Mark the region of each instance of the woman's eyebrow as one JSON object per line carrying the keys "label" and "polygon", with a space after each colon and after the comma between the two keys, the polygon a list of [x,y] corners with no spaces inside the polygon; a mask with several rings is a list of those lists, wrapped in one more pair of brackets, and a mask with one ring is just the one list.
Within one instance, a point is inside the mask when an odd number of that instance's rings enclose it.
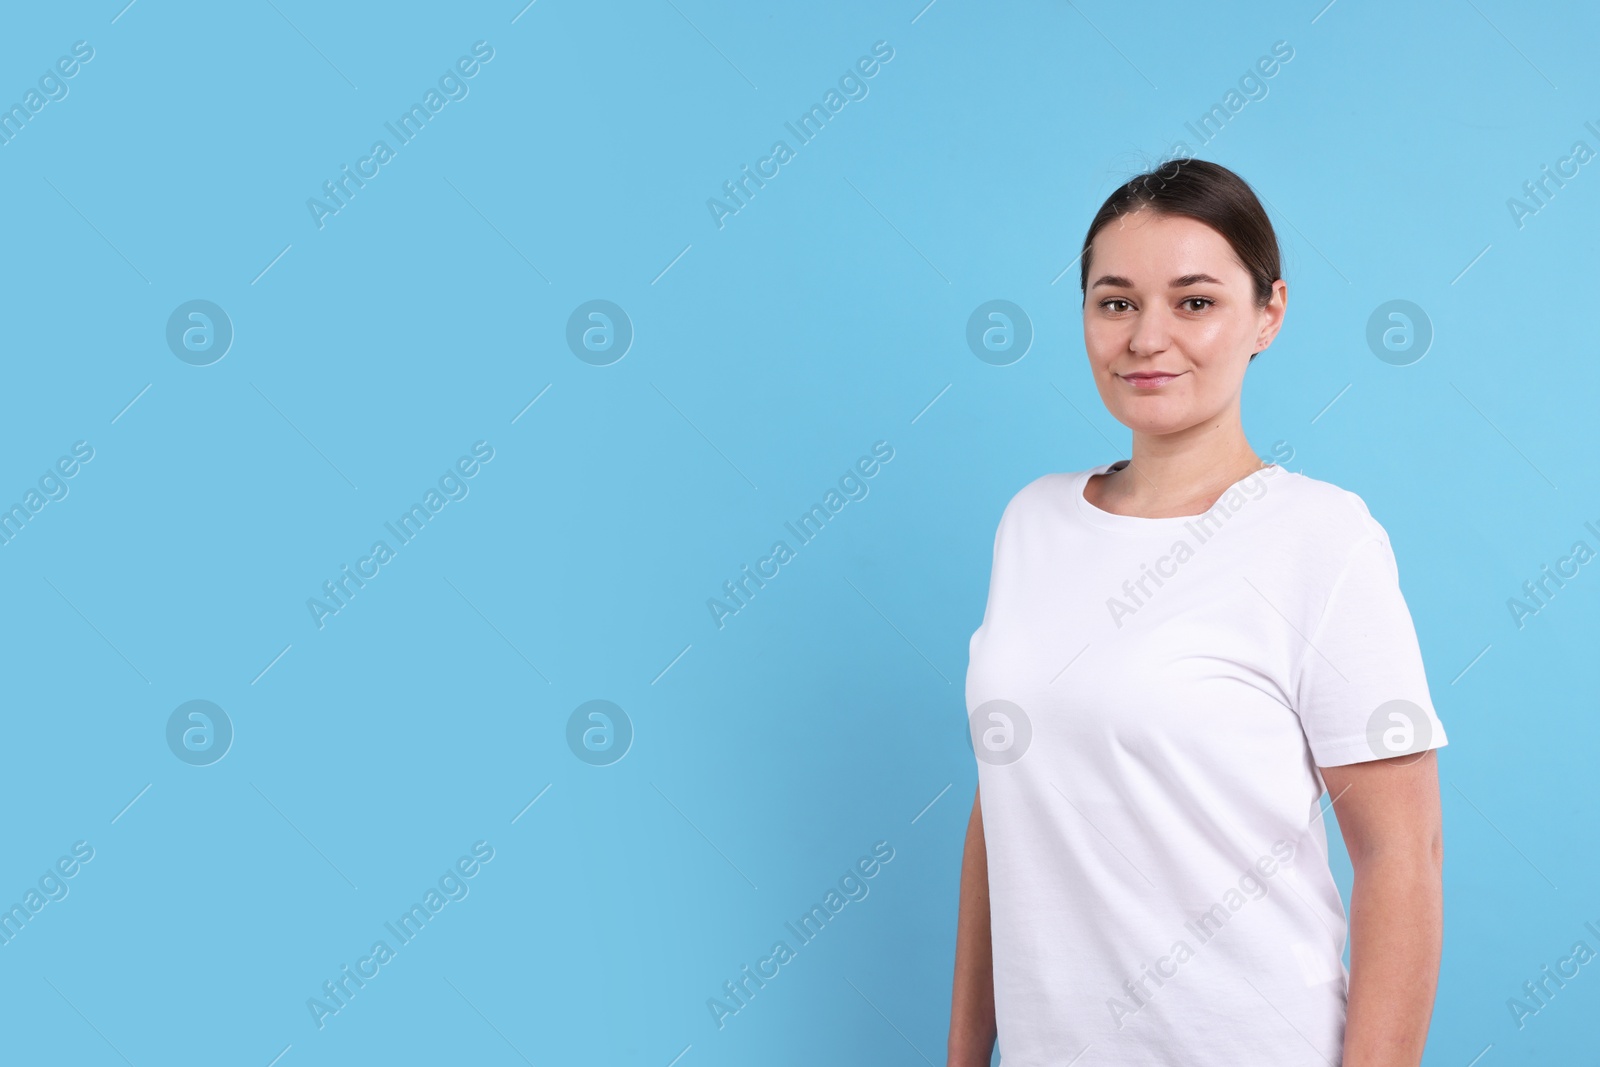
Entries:
{"label": "woman's eyebrow", "polygon": [[[1172,279],[1169,283],[1169,288],[1182,288],[1197,284],[1206,283],[1219,285],[1223,284],[1220,280],[1206,273],[1192,273]],[[1133,282],[1122,276],[1108,274],[1100,277],[1091,284],[1090,288],[1104,286],[1128,288],[1134,288]]]}

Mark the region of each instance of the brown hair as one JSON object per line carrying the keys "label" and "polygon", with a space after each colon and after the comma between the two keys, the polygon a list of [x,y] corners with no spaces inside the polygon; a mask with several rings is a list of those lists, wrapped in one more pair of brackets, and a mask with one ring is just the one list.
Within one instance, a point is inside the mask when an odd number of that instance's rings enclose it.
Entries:
{"label": "brown hair", "polygon": [[1147,208],[1161,216],[1184,216],[1209,225],[1226,239],[1252,281],[1256,306],[1261,309],[1271,300],[1273,283],[1281,278],[1280,251],[1275,230],[1255,193],[1238,174],[1214,162],[1181,156],[1133,178],[1113,192],[1098,210],[1084,239],[1081,257],[1080,285],[1086,301],[1092,242],[1097,233],[1114,219]]}

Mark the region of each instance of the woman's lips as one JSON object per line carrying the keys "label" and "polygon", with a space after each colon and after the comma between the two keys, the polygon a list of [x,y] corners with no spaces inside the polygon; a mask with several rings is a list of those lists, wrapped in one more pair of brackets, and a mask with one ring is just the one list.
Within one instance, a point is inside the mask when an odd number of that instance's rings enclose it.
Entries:
{"label": "woman's lips", "polygon": [[1150,389],[1157,388],[1175,379],[1180,374],[1142,374],[1138,375],[1118,375],[1137,389]]}

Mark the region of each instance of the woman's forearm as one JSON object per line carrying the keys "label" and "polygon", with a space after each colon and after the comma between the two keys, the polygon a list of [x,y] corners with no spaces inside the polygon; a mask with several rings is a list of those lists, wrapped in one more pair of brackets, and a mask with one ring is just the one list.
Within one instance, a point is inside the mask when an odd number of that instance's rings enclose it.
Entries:
{"label": "woman's forearm", "polygon": [[980,797],[976,794],[966,836],[961,875],[950,1031],[947,1056],[948,1067],[989,1067],[996,1036],[986,846],[983,832]]}
{"label": "woman's forearm", "polygon": [[1442,943],[1442,870],[1438,850],[1433,854],[1404,851],[1368,857],[1356,862],[1350,914],[1351,964],[1342,1067],[1417,1067],[1421,1061],[1434,1002]]}

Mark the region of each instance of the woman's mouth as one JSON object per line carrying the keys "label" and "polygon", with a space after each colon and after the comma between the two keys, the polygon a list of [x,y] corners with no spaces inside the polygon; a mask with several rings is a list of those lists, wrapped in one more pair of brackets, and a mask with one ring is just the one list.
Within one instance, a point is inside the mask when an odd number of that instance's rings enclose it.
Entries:
{"label": "woman's mouth", "polygon": [[1137,389],[1150,389],[1157,388],[1173,380],[1181,374],[1175,373],[1153,372],[1141,372],[1136,374],[1118,375]]}

